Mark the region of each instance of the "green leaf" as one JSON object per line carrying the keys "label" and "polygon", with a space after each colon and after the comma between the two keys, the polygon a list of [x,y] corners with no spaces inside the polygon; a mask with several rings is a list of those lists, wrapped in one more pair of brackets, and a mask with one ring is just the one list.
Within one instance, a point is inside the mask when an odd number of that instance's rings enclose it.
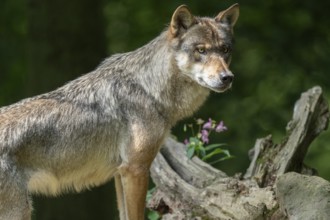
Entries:
{"label": "green leaf", "polygon": [[187,150],[187,156],[190,160],[194,155],[195,151],[195,147],[193,146],[189,146]]}
{"label": "green leaf", "polygon": [[158,212],[151,210],[148,212],[148,220],[156,220],[160,219],[160,214],[159,216]]}
{"label": "green leaf", "polygon": [[216,155],[221,154],[225,154],[226,157],[230,156],[230,154],[228,150],[224,150],[220,148],[218,148],[216,149],[202,158],[203,162],[204,161]]}
{"label": "green leaf", "polygon": [[187,130],[187,126],[188,125],[184,124],[183,129],[184,132],[188,131]]}
{"label": "green leaf", "polygon": [[194,144],[195,146],[199,145],[200,140],[198,138],[194,137],[190,137],[189,140],[189,142]]}
{"label": "green leaf", "polygon": [[235,158],[235,156],[229,155],[231,156],[226,156],[219,159],[215,161],[210,162],[208,163],[212,165],[217,163],[228,159]]}
{"label": "green leaf", "polygon": [[156,187],[154,187],[150,189],[147,191],[146,200],[147,203],[151,198],[153,194],[156,189]]}
{"label": "green leaf", "polygon": [[199,145],[199,149],[200,155],[201,158],[205,157],[206,153],[206,151],[203,145]]}
{"label": "green leaf", "polygon": [[211,144],[206,146],[205,149],[207,151],[209,151],[216,148],[223,146],[227,146],[227,144],[223,143],[221,144]]}

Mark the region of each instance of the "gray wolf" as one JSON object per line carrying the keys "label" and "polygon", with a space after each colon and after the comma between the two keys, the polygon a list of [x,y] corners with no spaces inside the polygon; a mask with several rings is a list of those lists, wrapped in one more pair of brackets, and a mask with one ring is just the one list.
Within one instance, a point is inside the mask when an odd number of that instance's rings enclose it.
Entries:
{"label": "gray wolf", "polygon": [[27,99],[0,109],[0,219],[11,220],[30,219],[32,207],[30,195],[34,193],[55,196],[70,190],[78,191],[105,183],[114,177],[121,220],[144,220],[145,199],[148,183],[148,174],[150,165],[171,128],[179,120],[192,115],[204,102],[210,91],[223,92],[232,86],[233,75],[229,68],[233,39],[233,27],[239,15],[239,8],[236,4],[221,12],[214,18],[193,16],[185,5],[178,7],[173,14],[169,26],[157,37],[149,43],[135,51],[114,55],[108,58],[93,71],[82,76],[51,92]]}

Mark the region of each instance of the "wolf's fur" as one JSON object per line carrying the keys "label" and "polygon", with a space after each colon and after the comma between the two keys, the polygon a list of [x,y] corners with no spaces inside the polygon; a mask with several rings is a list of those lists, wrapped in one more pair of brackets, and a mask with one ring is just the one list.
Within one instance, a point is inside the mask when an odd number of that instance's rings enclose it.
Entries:
{"label": "wolf's fur", "polygon": [[71,190],[79,191],[86,188],[99,185],[114,177],[115,179],[121,220],[143,220],[144,204],[148,181],[148,170],[164,139],[173,125],[179,120],[190,115],[200,107],[207,97],[210,89],[221,92],[230,87],[233,75],[228,68],[232,43],[232,29],[238,17],[238,5],[234,5],[221,13],[214,19],[194,17],[185,6],[181,6],[174,12],[169,28],[148,44],[132,52],[114,55],[104,61],[96,70],[68,83],[56,90],[45,94],[23,100],[15,104],[0,109],[0,219],[12,220],[30,219],[31,209],[30,193],[56,195]]}

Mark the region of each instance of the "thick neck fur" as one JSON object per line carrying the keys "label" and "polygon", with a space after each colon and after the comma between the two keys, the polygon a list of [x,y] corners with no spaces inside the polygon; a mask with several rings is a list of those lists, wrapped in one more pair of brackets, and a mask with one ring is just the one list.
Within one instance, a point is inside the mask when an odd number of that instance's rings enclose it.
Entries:
{"label": "thick neck fur", "polygon": [[[163,109],[166,116],[172,125],[181,119],[192,115],[203,103],[209,94],[209,90],[199,85],[187,76],[182,74],[178,68],[174,57],[176,51],[170,45],[170,41],[168,38],[168,34],[166,31],[149,43],[142,47],[134,51],[126,53],[113,55],[107,59],[92,73],[95,77],[95,81],[99,81],[99,79],[116,78],[120,81],[125,80],[135,85],[139,85],[145,92],[149,96]],[[90,73],[78,79],[80,86],[85,78],[90,78]],[[86,85],[86,87],[93,87],[93,85]],[[86,80],[86,84],[91,83]]]}

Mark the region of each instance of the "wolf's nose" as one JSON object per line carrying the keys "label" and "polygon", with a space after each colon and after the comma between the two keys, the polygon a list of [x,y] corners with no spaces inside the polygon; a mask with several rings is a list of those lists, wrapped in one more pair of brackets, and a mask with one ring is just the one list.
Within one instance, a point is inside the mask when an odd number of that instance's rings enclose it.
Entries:
{"label": "wolf's nose", "polygon": [[231,83],[233,81],[234,75],[230,72],[222,72],[220,75],[220,81],[221,79],[222,83],[227,84]]}

